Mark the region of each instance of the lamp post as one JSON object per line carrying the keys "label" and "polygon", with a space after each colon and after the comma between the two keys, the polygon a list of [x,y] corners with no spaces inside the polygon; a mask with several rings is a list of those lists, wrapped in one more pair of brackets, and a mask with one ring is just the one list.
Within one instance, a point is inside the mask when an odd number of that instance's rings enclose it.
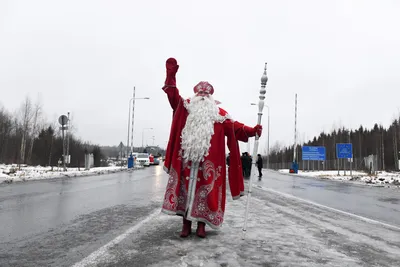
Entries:
{"label": "lamp post", "polygon": [[[129,150],[129,144],[130,130],[130,126],[132,127],[131,130],[132,133],[131,138],[131,145],[130,152],[134,151],[133,150],[133,136],[134,118],[134,114],[135,100],[138,99],[146,99],[146,100],[150,99],[149,97],[137,98],[135,98],[135,88],[134,86],[133,92],[133,96],[129,101],[129,109],[128,122],[128,126],[127,145],[127,156],[128,158]],[[132,108],[132,124],[131,121],[131,103],[133,103]]]}
{"label": "lamp post", "polygon": [[[268,105],[264,105],[268,110],[268,131],[267,136],[268,134],[267,141],[267,169],[269,169],[270,148],[270,142],[269,144],[270,136],[270,109]],[[251,105],[258,105],[255,103],[251,103]]]}
{"label": "lamp post", "polygon": [[142,131],[142,148],[144,148],[144,130],[150,129],[148,130],[153,130],[153,128],[143,128]]}

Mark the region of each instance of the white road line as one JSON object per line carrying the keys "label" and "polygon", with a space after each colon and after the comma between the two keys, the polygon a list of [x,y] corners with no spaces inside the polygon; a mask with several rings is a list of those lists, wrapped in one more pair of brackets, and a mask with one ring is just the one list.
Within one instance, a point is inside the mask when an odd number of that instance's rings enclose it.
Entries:
{"label": "white road line", "polygon": [[88,256],[79,262],[73,265],[72,267],[80,267],[89,266],[95,264],[99,259],[100,258],[107,254],[107,250],[113,246],[119,243],[129,236],[131,234],[136,231],[140,228],[145,224],[161,213],[160,209],[155,209],[150,215],[143,220],[127,230],[127,231],[117,237],[108,243],[92,253]]}
{"label": "white road line", "polygon": [[327,206],[308,200],[297,197],[296,196],[285,193],[272,189],[260,186],[261,185],[254,184],[254,188],[257,188],[262,190],[267,191],[284,196],[285,197],[290,198],[306,203],[326,209],[339,213],[343,214],[365,221],[369,223],[381,225],[394,230],[400,231],[400,227],[396,226],[386,223],[372,219],[368,218],[348,212]]}

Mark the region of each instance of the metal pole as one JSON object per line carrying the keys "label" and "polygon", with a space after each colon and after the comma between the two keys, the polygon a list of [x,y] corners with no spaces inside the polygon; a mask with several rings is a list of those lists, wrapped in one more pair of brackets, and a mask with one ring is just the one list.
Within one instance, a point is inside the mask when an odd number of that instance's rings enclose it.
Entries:
{"label": "metal pole", "polygon": [[132,116],[131,133],[131,154],[133,151],[133,141],[134,125],[134,116],[135,100],[135,88],[134,86],[133,93],[133,100],[132,104],[133,102],[132,109]]}
{"label": "metal pole", "polygon": [[[350,175],[352,178],[352,169],[353,155],[353,149],[351,152],[352,157],[350,159]],[[348,135],[349,141],[349,143],[351,143],[351,139],[350,130],[349,132],[349,137]]]}
{"label": "metal pole", "polygon": [[[250,204],[251,193],[252,185],[252,179],[256,172],[256,168],[255,165],[257,156],[259,140],[259,136],[255,135],[255,141],[253,149],[252,166],[251,175],[249,180],[249,184],[247,198],[246,208],[245,215],[245,219],[243,229],[243,239],[245,238],[245,234],[247,229],[247,223]],[[259,110],[257,124],[261,124],[262,114],[264,113],[262,113],[264,106],[264,101],[266,92],[265,88],[268,80],[267,73],[267,63],[265,63],[265,66],[263,74],[261,78],[261,86],[258,105]]]}
{"label": "metal pole", "polygon": [[268,131],[267,148],[267,155],[268,153],[267,162],[267,169],[269,169],[269,165],[270,157],[269,152],[270,154],[270,110],[269,106],[267,106],[268,110]]}
{"label": "metal pole", "polygon": [[65,144],[65,132],[64,134],[65,125],[62,125],[62,131],[63,147],[63,158],[62,156],[63,162],[63,168],[65,172],[66,170],[65,155],[65,149],[66,151]]}
{"label": "metal pole", "polygon": [[67,149],[66,153],[68,161],[68,164],[70,164],[69,159],[69,146],[70,132],[69,134],[70,128],[70,112],[67,113],[68,117],[67,115],[68,119],[67,124],[67,130],[66,128],[67,132],[66,131],[67,135]]}
{"label": "metal pole", "polygon": [[294,137],[294,151],[293,160],[294,164],[296,162],[297,143],[297,92],[295,95],[295,120]]}
{"label": "metal pole", "polygon": [[[359,130],[359,157],[361,161],[363,159],[362,154],[362,150],[361,137],[361,133]],[[356,167],[357,169],[357,166]]]}
{"label": "metal pole", "polygon": [[[127,146],[126,153],[127,158],[129,154],[129,145],[130,129],[130,123],[131,113],[130,115],[131,111],[131,102],[133,99],[133,98],[129,100],[129,106],[128,121],[128,128],[127,141],[126,148]],[[122,152],[121,154],[121,159],[122,157]]]}

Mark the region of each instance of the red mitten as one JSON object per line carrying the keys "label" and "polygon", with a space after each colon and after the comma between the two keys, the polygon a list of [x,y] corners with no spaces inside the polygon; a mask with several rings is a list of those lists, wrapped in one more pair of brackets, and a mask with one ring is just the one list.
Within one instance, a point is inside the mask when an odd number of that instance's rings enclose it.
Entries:
{"label": "red mitten", "polygon": [[176,74],[179,68],[179,66],[177,63],[176,59],[172,58],[169,58],[166,62],[166,75],[165,86],[170,86],[175,87],[176,85]]}
{"label": "red mitten", "polygon": [[244,125],[243,128],[245,132],[245,134],[249,137],[253,137],[257,134],[260,138],[262,131],[262,127],[261,125],[257,125],[254,127],[249,127]]}
{"label": "red mitten", "polygon": [[254,128],[254,130],[257,135],[257,136],[261,137],[262,131],[262,125],[256,125]]}

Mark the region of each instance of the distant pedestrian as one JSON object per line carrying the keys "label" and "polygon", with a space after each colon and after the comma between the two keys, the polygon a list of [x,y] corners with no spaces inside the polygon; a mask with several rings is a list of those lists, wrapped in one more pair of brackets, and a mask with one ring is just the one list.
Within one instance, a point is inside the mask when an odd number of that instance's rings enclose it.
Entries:
{"label": "distant pedestrian", "polygon": [[260,154],[259,155],[258,153],[257,158],[256,164],[258,169],[259,174],[258,178],[259,176],[259,180],[261,180],[262,175],[263,161],[263,160]]}
{"label": "distant pedestrian", "polygon": [[230,153],[229,153],[226,159],[226,164],[229,168],[230,160]]}
{"label": "distant pedestrian", "polygon": [[249,152],[243,152],[241,158],[242,163],[243,175],[244,179],[249,179],[251,174],[252,161],[251,156],[247,153]]}

